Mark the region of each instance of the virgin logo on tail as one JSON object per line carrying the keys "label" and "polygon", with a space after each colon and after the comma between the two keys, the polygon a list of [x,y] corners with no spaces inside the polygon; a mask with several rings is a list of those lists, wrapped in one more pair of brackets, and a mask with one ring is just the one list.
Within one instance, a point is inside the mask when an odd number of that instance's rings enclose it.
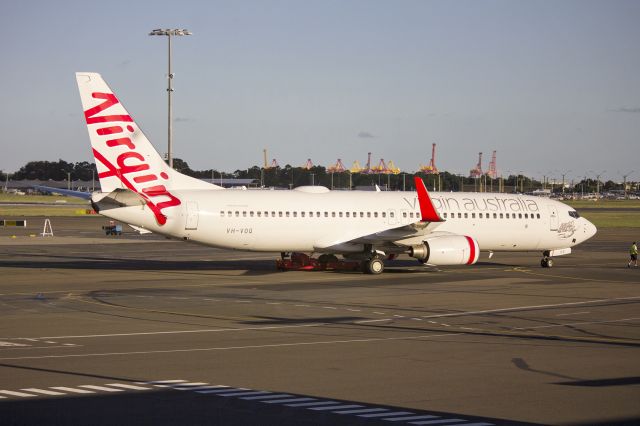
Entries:
{"label": "virgin logo on tail", "polygon": [[[167,208],[180,205],[181,201],[167,190],[166,185],[156,183],[159,179],[169,180],[169,176],[166,172],[154,173],[142,154],[136,151],[136,146],[129,136],[135,132],[134,127],[129,124],[125,126],[124,123],[131,123],[135,124],[129,115],[96,115],[120,103],[114,94],[94,92],[91,97],[98,99],[103,99],[103,102],[84,111],[87,125],[98,124],[105,124],[94,129],[96,133],[104,143],[104,151],[100,152],[94,145],[93,151],[94,157],[104,165],[108,170],[99,174],[99,178],[116,177],[129,189],[141,195],[146,201],[148,206],[155,216],[158,223],[163,226],[167,220],[167,216],[161,211]],[[117,154],[115,164],[106,158],[112,158]],[[160,196],[165,200],[158,202]],[[116,125],[112,123],[123,123],[122,125]],[[117,150],[116,154],[111,150]]]}

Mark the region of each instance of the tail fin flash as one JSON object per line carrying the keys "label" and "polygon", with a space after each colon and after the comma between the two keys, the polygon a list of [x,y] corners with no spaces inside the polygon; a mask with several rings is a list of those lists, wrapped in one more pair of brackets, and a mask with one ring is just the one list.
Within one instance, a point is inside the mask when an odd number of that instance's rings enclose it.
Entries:
{"label": "tail fin flash", "polygon": [[147,204],[154,212],[158,221],[163,224],[166,219],[162,213],[162,209],[182,204],[170,191],[177,189],[221,189],[221,187],[181,174],[168,166],[149,141],[103,79],[100,74],[80,72],[76,76],[97,169],[102,192],[110,192],[116,189],[129,189],[139,194],[147,200]]}

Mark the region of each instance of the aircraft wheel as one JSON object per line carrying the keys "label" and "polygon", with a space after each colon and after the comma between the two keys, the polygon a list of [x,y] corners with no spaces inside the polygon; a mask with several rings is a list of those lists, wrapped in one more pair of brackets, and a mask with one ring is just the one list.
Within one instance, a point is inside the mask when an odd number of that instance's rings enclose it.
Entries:
{"label": "aircraft wheel", "polygon": [[553,260],[549,258],[548,260],[547,258],[547,267],[549,268],[553,267]]}
{"label": "aircraft wheel", "polygon": [[384,264],[382,260],[376,257],[373,258],[363,263],[363,264],[365,271],[365,273],[376,275],[381,274],[384,270]]}

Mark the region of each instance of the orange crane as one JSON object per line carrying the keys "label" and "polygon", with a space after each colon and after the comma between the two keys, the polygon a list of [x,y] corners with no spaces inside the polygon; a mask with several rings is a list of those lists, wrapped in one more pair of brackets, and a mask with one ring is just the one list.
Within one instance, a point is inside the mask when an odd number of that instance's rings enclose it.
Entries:
{"label": "orange crane", "polygon": [[419,170],[426,174],[439,174],[439,172],[435,164],[435,153],[436,143],[432,143],[432,153],[430,162],[428,166],[421,166]]}
{"label": "orange crane", "polygon": [[480,152],[479,155],[479,159],[477,164],[476,167],[470,170],[470,177],[474,178],[478,178],[483,175],[482,168],[482,152]]}
{"label": "orange crane", "polygon": [[345,168],[340,158],[339,158],[335,164],[330,166],[327,168],[327,172],[332,173],[341,173],[345,171]]}
{"label": "orange crane", "polygon": [[497,177],[498,173],[497,175],[496,158],[496,152],[498,152],[494,150],[492,154],[492,158],[489,164],[489,168],[487,172],[485,173],[492,179],[498,178]]}
{"label": "orange crane", "polygon": [[301,167],[304,168],[308,170],[312,169],[314,166],[311,160],[312,159],[307,159],[306,163]]}
{"label": "orange crane", "polygon": [[366,164],[363,170],[362,169],[362,173],[367,174],[375,173],[373,172],[371,165],[371,152],[369,152],[368,155],[368,159]]}

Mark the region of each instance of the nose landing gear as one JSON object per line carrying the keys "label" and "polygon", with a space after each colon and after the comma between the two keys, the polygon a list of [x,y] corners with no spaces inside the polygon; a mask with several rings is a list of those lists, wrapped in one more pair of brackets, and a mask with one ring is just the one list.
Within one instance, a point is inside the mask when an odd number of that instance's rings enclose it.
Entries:
{"label": "nose landing gear", "polygon": [[549,268],[553,267],[553,260],[550,256],[550,251],[547,251],[543,252],[543,258],[540,263],[542,268]]}

